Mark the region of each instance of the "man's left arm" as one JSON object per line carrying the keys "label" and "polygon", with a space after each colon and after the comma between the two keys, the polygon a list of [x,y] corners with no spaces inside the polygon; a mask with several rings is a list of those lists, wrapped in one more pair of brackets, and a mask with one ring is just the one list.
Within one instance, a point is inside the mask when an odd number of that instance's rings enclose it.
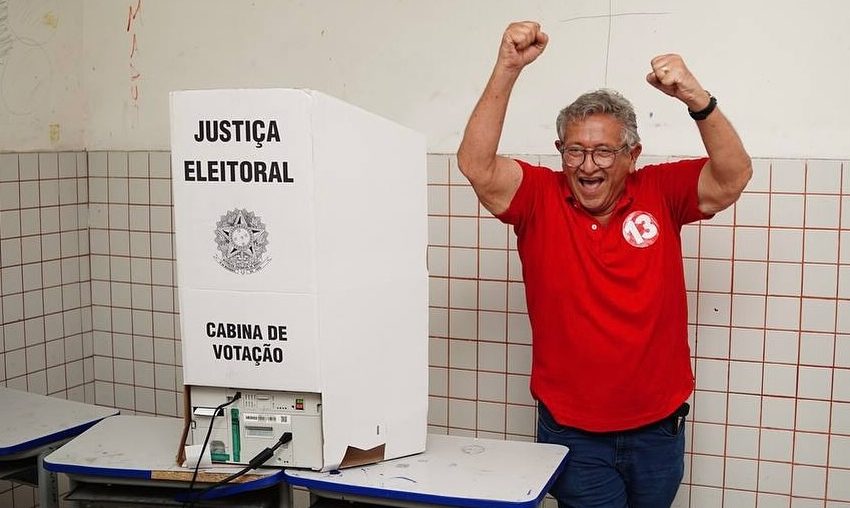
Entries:
{"label": "man's left arm", "polygon": [[685,103],[691,112],[696,112],[696,122],[709,159],[701,171],[698,183],[699,210],[706,214],[714,214],[728,207],[737,200],[752,175],[751,160],[734,128],[707,91],[700,84],[688,69],[679,55],[669,54],[655,57],[651,62],[652,70],[646,78],[649,83],[666,94],[676,98]]}

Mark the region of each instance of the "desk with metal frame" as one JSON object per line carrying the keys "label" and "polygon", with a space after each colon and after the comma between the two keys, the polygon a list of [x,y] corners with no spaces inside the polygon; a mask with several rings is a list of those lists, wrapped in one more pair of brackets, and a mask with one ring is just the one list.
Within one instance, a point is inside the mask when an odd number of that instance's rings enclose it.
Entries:
{"label": "desk with metal frame", "polygon": [[58,492],[56,475],[44,469],[43,464],[44,457],[72,438],[78,435],[105,418],[118,414],[118,410],[6,388],[0,386],[0,411],[2,415],[0,422],[0,478],[37,487],[40,507],[51,508],[58,506]]}
{"label": "desk with metal frame", "polygon": [[[100,506],[114,503],[120,506],[181,506],[190,504],[195,507],[210,506],[248,506],[252,507],[289,506],[289,492],[284,490],[283,471],[279,469],[261,469],[255,470],[227,485],[217,488],[202,500],[192,504],[188,489],[194,470],[176,465],[176,456],[184,421],[176,418],[141,416],[118,416],[101,422],[45,458],[45,467],[51,471],[68,475],[71,480],[72,489],[67,498],[81,506]],[[195,483],[193,492],[197,493],[241,468],[237,466],[207,470],[202,466]]]}
{"label": "desk with metal frame", "polygon": [[[300,486],[324,498],[320,503],[329,504],[334,499],[400,507],[422,507],[445,506],[492,508],[533,508],[539,505],[554,480],[562,470],[567,459],[567,448],[556,445],[429,434],[425,452],[376,464],[329,472],[302,470],[258,469],[238,483],[216,490],[217,500],[196,503],[195,507],[208,506],[272,506],[291,507],[292,501],[289,486]],[[180,506],[193,472],[175,465],[176,450],[182,428],[182,421],[178,419],[137,416],[117,416],[103,421],[44,459],[45,467],[51,471],[65,473],[71,478],[73,489],[68,499],[85,506],[99,506],[111,502],[126,506],[146,506],[151,504]],[[230,473],[211,473],[201,470],[196,491],[220,479]]]}
{"label": "desk with metal frame", "polygon": [[566,464],[568,449],[559,445],[429,434],[425,453],[387,461],[372,465],[329,472],[318,472],[302,470],[286,470],[285,477],[289,485],[303,487],[320,497],[401,507],[414,508],[444,506],[489,508],[536,508]]}

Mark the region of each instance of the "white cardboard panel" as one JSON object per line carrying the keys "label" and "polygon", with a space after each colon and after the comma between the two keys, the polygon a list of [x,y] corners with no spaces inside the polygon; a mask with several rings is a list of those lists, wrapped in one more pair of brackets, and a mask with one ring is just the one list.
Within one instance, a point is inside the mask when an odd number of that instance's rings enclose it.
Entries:
{"label": "white cardboard panel", "polygon": [[[323,296],[321,315],[330,310],[340,319],[329,321],[324,320],[323,331],[330,337],[339,337],[344,332],[343,323],[356,322],[358,327],[369,330],[369,336],[347,341],[323,340],[321,353],[325,448],[326,466],[337,467],[345,450],[337,445],[343,443],[365,450],[385,443],[385,458],[393,458],[424,451],[427,426],[427,342],[421,340],[410,330],[411,326],[427,326],[427,318],[405,310],[400,306],[388,308],[379,313],[363,313],[361,306],[348,303],[361,291],[349,293],[341,292]],[[391,292],[407,285],[402,281],[394,285],[376,285],[368,289],[378,292]],[[332,349],[335,354],[327,354]]]}
{"label": "white cardboard panel", "polygon": [[[184,383],[189,385],[234,388],[321,392],[318,354],[316,296],[307,294],[259,293],[181,289],[181,318],[183,353]],[[243,324],[248,324],[249,338],[245,337]],[[254,361],[254,355],[260,355],[260,361]]]}
{"label": "white cardboard panel", "polygon": [[[315,226],[313,219],[314,189],[310,108],[313,101],[309,94],[296,90],[243,90],[233,91],[207,90],[179,92],[172,95],[172,163],[175,211],[174,211],[178,258],[185,261],[179,264],[178,276],[181,287],[233,290],[315,292],[314,236]],[[244,210],[258,218],[266,235],[259,263],[264,265],[261,271],[249,274],[238,274],[216,266],[222,255],[216,240],[237,209]],[[230,141],[195,141],[199,133],[212,130],[198,125],[213,120],[261,120],[264,128],[250,129],[228,126]],[[242,181],[241,163],[266,164],[266,178],[251,172],[255,178],[248,182]],[[270,136],[273,121],[280,141],[255,142],[254,131],[262,137]],[[273,178],[271,164],[278,164],[280,181]],[[221,161],[239,161],[240,169],[230,167]],[[237,131],[244,141],[234,141]]]}
{"label": "white cardboard panel", "polygon": [[[384,443],[386,458],[412,454],[424,449],[427,420],[427,189],[424,140],[414,132],[399,127],[382,118],[325,96],[315,104],[314,130],[323,134],[314,139],[314,157],[318,168],[346,167],[344,173],[316,172],[317,199],[315,209],[318,224],[334,224],[338,229],[331,232],[321,227],[317,232],[318,285],[320,289],[319,318],[322,328],[321,354],[326,448],[326,464],[337,464],[342,452],[334,443],[345,442],[365,450]],[[357,376],[346,375],[356,370]]]}

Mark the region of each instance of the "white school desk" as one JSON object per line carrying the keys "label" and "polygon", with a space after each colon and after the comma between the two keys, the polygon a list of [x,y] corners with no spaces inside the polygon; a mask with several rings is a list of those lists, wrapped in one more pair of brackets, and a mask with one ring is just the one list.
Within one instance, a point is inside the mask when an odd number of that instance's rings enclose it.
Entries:
{"label": "white school desk", "polygon": [[[67,474],[72,481],[72,490],[68,497],[71,501],[121,503],[121,506],[150,503],[168,506],[181,506],[191,481],[193,469],[176,466],[176,456],[183,427],[182,419],[173,418],[127,415],[104,420],[45,458],[45,467],[51,471]],[[269,506],[272,500],[288,503],[288,494],[281,496],[284,483],[282,469],[257,469],[236,480],[211,492],[213,500],[197,502],[194,506]],[[202,467],[194,486],[195,493],[239,470],[243,466],[233,466],[224,471],[219,466],[214,473],[207,471]]]}
{"label": "white school desk", "polygon": [[533,508],[539,505],[554,480],[566,464],[568,448],[558,445],[428,434],[426,451],[421,454],[385,461],[377,464],[331,472],[320,472],[288,469],[285,473],[286,481],[293,486],[301,486],[322,497],[402,507],[446,506],[492,508]]}
{"label": "white school desk", "polygon": [[45,470],[43,466],[44,457],[72,437],[76,436],[103,419],[117,414],[118,410],[6,388],[0,386],[0,461],[0,478],[38,486],[39,505],[43,508],[52,508],[58,505],[58,492],[55,474]]}

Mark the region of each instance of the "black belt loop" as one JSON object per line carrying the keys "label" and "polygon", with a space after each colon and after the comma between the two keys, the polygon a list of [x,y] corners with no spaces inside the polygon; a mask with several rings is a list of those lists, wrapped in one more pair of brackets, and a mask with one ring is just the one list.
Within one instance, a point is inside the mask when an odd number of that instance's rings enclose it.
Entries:
{"label": "black belt loop", "polygon": [[678,433],[680,427],[684,424],[685,418],[689,413],[690,409],[690,405],[686,401],[669,417],[672,421],[672,425],[673,433],[676,434]]}

